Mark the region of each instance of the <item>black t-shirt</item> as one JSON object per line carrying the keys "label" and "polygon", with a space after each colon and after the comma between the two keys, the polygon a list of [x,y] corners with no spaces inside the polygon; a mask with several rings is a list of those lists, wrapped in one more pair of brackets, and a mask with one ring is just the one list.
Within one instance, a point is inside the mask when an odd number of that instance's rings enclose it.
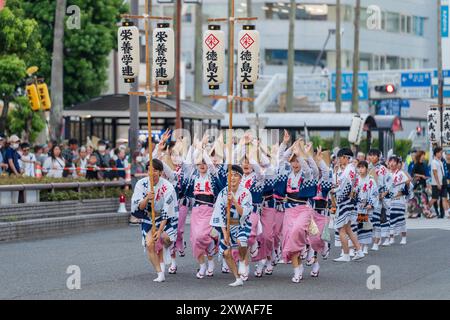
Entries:
{"label": "black t-shirt", "polygon": [[[416,174],[422,175],[426,176],[426,168],[424,163],[415,163],[412,170],[412,174],[413,176]],[[420,178],[416,181],[415,186],[420,185],[424,187],[426,187],[426,179]]]}

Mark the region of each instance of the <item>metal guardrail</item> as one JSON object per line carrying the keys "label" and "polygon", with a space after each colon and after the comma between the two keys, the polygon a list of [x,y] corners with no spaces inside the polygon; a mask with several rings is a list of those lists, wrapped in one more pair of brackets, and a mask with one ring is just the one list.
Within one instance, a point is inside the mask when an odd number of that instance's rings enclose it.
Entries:
{"label": "metal guardrail", "polygon": [[3,185],[0,185],[0,192],[17,191],[45,190],[66,189],[75,189],[90,188],[94,187],[98,188],[115,187],[121,187],[131,185],[131,182],[123,180],[116,181],[104,181],[82,182],[52,183],[44,184],[40,183],[32,184]]}

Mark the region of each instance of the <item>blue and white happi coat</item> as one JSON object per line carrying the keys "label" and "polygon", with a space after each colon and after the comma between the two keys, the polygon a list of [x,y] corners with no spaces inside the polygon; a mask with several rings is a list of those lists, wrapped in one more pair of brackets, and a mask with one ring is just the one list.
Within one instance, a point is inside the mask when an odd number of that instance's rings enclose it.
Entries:
{"label": "blue and white happi coat", "polygon": [[[251,224],[249,217],[252,211],[252,199],[250,191],[241,186],[238,189],[233,195],[243,209],[242,216],[237,212],[236,207],[232,204],[230,211],[230,218],[233,220],[239,220],[239,224],[234,225],[230,224],[230,237],[231,247],[234,248],[238,247],[238,240],[241,247],[246,247],[251,230]],[[225,243],[222,228],[226,228],[227,222],[228,186],[226,187],[218,194],[214,207],[213,214],[211,218],[210,225],[214,227],[219,232],[220,238],[220,249],[219,254],[223,254],[223,252],[229,248]]]}
{"label": "blue and white happi coat", "polygon": [[354,200],[350,197],[353,190],[356,185],[356,167],[351,163],[346,166],[346,168],[337,173],[336,190],[336,197],[337,209],[334,228],[338,230],[350,222],[355,225],[357,216],[356,211]]}
{"label": "blue and white happi coat", "polygon": [[[378,188],[374,178],[369,175],[363,178],[359,176],[357,181],[356,188],[356,204],[357,214],[368,215],[369,221],[371,221],[373,214],[373,208],[378,206],[379,199]],[[373,228],[369,230],[363,230],[363,223],[358,223],[358,227],[357,231],[358,239],[361,244],[369,244],[372,242],[373,232]],[[372,209],[368,209],[369,205]]]}
{"label": "blue and white happi coat", "polygon": [[[164,231],[169,237],[172,242],[176,241],[178,222],[178,203],[176,193],[172,183],[163,178],[159,178],[158,183],[154,187],[155,198],[154,202],[155,208],[155,227],[158,229],[162,221],[167,220]],[[131,214],[141,220],[142,242],[143,246],[145,246],[145,238],[147,234],[151,229],[152,225],[151,216],[151,200],[143,211],[139,209],[139,204],[146,196],[150,189],[149,178],[145,177],[136,183],[131,202]]]}
{"label": "blue and white happi coat", "polygon": [[406,232],[406,221],[405,217],[407,201],[413,194],[412,185],[409,180],[409,178],[404,171],[400,170],[391,173],[387,177],[386,182],[386,190],[388,193],[386,202],[388,207],[389,223],[388,229],[386,228],[382,229],[382,236],[386,237],[392,235],[398,235],[403,232]]}
{"label": "blue and white happi coat", "polygon": [[[373,212],[372,219],[373,229],[375,238],[380,238],[381,236],[382,224],[384,229],[388,229],[389,223],[386,200],[383,199],[379,201]],[[386,191],[386,179],[388,174],[389,174],[388,170],[384,165],[379,162],[374,167],[371,165],[370,169],[374,168],[376,177],[376,181],[378,188],[378,194],[380,195]],[[384,207],[386,214],[386,221],[381,222],[381,214]]]}

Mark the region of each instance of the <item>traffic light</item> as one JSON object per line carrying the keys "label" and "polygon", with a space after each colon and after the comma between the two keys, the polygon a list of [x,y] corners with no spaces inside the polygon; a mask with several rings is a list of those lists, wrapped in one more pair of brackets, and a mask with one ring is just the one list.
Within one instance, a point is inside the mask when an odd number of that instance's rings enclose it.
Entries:
{"label": "traffic light", "polygon": [[51,101],[48,89],[48,87],[45,82],[40,82],[37,86],[37,88],[39,95],[41,106],[44,111],[47,111],[51,109]]}
{"label": "traffic light", "polygon": [[39,111],[40,109],[40,101],[38,91],[36,85],[32,84],[30,84],[26,86],[26,88],[27,94],[31,108],[34,111]]}
{"label": "traffic light", "polygon": [[391,84],[386,84],[384,85],[379,85],[374,88],[376,92],[386,93],[388,94],[392,94],[396,92],[396,88],[395,85]]}
{"label": "traffic light", "polygon": [[422,127],[418,126],[416,128],[416,132],[417,136],[421,136],[422,134]]}

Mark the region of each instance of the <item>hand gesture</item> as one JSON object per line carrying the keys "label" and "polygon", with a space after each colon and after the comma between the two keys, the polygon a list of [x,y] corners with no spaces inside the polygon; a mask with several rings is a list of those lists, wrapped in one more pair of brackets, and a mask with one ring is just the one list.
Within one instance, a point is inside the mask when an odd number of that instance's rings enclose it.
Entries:
{"label": "hand gesture", "polygon": [[306,144],[304,150],[307,155],[312,149],[313,145],[313,144],[310,142]]}
{"label": "hand gesture", "polygon": [[150,201],[155,198],[155,196],[154,191],[151,191],[147,193],[147,199]]}
{"label": "hand gesture", "polygon": [[230,190],[228,193],[228,201],[232,204],[234,204],[235,200],[235,199],[232,192]]}

